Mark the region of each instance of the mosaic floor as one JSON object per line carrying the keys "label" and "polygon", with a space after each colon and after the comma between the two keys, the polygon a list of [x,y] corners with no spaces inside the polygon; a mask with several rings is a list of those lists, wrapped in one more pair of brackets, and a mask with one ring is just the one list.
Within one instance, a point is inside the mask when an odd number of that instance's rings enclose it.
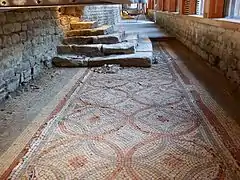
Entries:
{"label": "mosaic floor", "polygon": [[90,71],[86,80],[72,95],[67,105],[61,109],[57,116],[53,118],[37,133],[28,146],[24,157],[20,159],[18,164],[7,171],[9,179],[45,179],[94,180],[109,179],[130,180],[134,179],[155,180],[192,180],[199,179],[224,180],[230,179],[235,180],[240,179],[239,163],[240,157],[239,128],[222,110],[202,88],[182,64],[178,64],[160,44],[155,45],[154,55],[155,63],[152,68],[145,69],[135,68],[122,69],[115,74],[104,74]]}

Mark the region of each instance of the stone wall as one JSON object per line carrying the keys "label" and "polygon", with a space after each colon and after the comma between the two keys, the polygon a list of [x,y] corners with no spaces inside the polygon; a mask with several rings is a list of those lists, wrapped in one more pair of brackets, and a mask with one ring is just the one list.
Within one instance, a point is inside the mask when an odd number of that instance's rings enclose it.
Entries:
{"label": "stone wall", "polygon": [[69,30],[70,21],[83,19],[93,21],[98,21],[100,25],[105,24],[114,24],[118,22],[120,17],[119,9],[119,5],[105,5],[103,6],[80,6],[64,8],[59,8],[25,9],[0,12],[0,102],[10,92],[14,91],[21,85],[38,76],[42,69],[51,65],[52,57],[56,55],[56,47],[61,41],[64,35],[64,31]]}
{"label": "stone wall", "polygon": [[34,78],[40,73],[42,68],[46,65],[51,64],[51,58],[55,55],[56,51],[56,46],[59,42],[62,36],[62,31],[60,23],[58,9],[56,8],[50,8],[46,9],[35,9],[17,10],[4,12],[0,12],[0,101],[10,92],[14,91],[17,87]]}
{"label": "stone wall", "polygon": [[120,5],[94,5],[90,6],[86,6],[70,7],[65,7],[61,8],[61,14],[65,16],[65,24],[69,24],[69,21],[73,20],[90,21],[97,21],[99,26],[106,24],[111,25],[113,25],[119,22],[120,20]]}
{"label": "stone wall", "polygon": [[90,21],[98,21],[99,26],[100,25],[107,24],[115,24],[120,21],[120,5],[97,5],[92,6],[86,6],[84,7],[82,19]]}
{"label": "stone wall", "polygon": [[[192,16],[181,15],[174,13],[161,12],[157,12],[157,24],[173,35],[185,45],[190,49],[195,52],[199,55],[211,65],[219,69],[231,82],[240,87],[240,24],[228,22],[223,20],[215,20]],[[153,11],[149,10],[149,16],[153,18]]]}

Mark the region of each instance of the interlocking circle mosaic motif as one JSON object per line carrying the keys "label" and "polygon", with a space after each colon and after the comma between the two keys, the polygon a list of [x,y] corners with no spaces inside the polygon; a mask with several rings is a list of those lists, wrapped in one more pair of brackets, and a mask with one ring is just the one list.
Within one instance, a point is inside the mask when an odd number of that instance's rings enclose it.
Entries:
{"label": "interlocking circle mosaic motif", "polygon": [[[102,74],[92,71],[84,85],[72,95],[69,105],[46,126],[41,135],[33,140],[24,158],[19,160],[19,164],[11,172],[9,179],[17,180],[22,179],[44,179],[99,180],[103,179],[136,180],[214,180],[235,180],[240,179],[236,144],[225,132],[227,131],[221,124],[222,120],[217,117],[201,99],[202,95],[181,71],[176,63],[162,46],[155,46],[154,56],[158,58],[158,63],[149,69],[133,68],[121,69],[117,74]],[[225,133],[223,140],[221,133]]]}

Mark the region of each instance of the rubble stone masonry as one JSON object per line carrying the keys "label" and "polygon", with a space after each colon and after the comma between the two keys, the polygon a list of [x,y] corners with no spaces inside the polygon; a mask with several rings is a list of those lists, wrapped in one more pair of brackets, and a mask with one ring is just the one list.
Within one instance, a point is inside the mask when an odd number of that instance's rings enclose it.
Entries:
{"label": "rubble stone masonry", "polygon": [[[223,20],[208,19],[195,16],[189,16],[172,13],[157,11],[156,14],[157,24],[162,27],[171,34],[175,36],[179,40],[186,46],[193,51],[199,55],[211,65],[217,68],[234,84],[240,88],[240,23],[234,22],[230,22]],[[149,16],[153,18],[153,11],[149,10]]]}
{"label": "rubble stone masonry", "polygon": [[36,77],[40,73],[42,68],[46,65],[50,64],[52,56],[57,52],[55,47],[59,42],[63,32],[61,28],[58,9],[56,8],[46,9],[30,9],[9,11],[1,12],[0,15],[0,101],[10,92],[14,91],[19,85],[23,84]]}
{"label": "rubble stone masonry", "polygon": [[[69,29],[69,22],[73,19],[84,19],[81,17],[81,11],[86,20],[99,20],[100,24],[114,24],[118,21],[117,14],[119,11],[119,6],[114,5],[106,7],[102,6],[98,9],[96,6],[76,7],[73,15],[70,8],[67,14],[66,11],[62,12],[60,8],[47,8],[27,9],[15,10],[0,12],[0,102],[4,99],[8,93],[15,91],[18,87],[39,75],[43,68],[47,66],[51,68],[51,62],[52,58],[56,53],[56,46],[60,44],[64,34],[64,31]],[[108,20],[107,16],[116,17],[112,21]],[[104,12],[105,9],[109,10]],[[94,17],[91,16],[95,13]]]}
{"label": "rubble stone masonry", "polygon": [[120,21],[120,5],[99,5],[97,6],[85,6],[83,12],[83,17],[81,17],[85,20],[93,21],[97,21],[99,25],[108,24],[114,24]]}

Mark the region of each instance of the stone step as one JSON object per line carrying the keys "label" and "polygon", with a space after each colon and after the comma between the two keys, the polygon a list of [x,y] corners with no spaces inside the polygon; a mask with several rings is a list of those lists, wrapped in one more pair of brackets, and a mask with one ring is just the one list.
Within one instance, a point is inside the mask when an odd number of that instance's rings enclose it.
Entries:
{"label": "stone step", "polygon": [[93,44],[94,38],[98,36],[74,36],[72,37],[66,37],[64,38],[62,43],[66,45],[70,45],[73,44],[78,45],[89,44]]}
{"label": "stone step", "polygon": [[98,44],[114,44],[122,42],[123,37],[123,33],[113,33],[115,34],[100,35],[95,38],[94,39],[93,43]]}
{"label": "stone step", "polygon": [[147,35],[142,34],[142,35],[139,36],[138,42],[138,46],[136,47],[136,51],[139,52],[152,52],[153,50],[152,43],[150,39],[149,39]]}
{"label": "stone step", "polygon": [[113,44],[120,43],[122,41],[123,35],[119,33],[114,33],[116,34],[111,34],[95,36],[81,36],[65,37],[63,40],[63,44],[80,44],[78,45],[85,44]]}
{"label": "stone step", "polygon": [[78,45],[74,44],[70,45],[61,45],[57,46],[57,52],[60,54],[67,54],[80,55],[84,55],[89,57],[93,57],[106,55],[119,54],[130,54],[135,53],[135,45],[134,43],[124,42],[120,42],[122,43],[112,44],[92,44]]}
{"label": "stone step", "polygon": [[136,44],[137,47],[138,45],[138,43],[139,35],[135,33],[131,33],[129,34],[125,34],[125,38],[124,36],[123,41],[128,42],[130,42]]}
{"label": "stone step", "polygon": [[72,22],[70,23],[70,27],[72,30],[87,29],[91,29],[96,28],[98,27],[98,23],[95,21],[91,21],[93,22]]}
{"label": "stone step", "polygon": [[61,56],[57,56],[52,59],[52,63],[57,67],[88,67],[88,65],[89,57],[82,56],[70,55],[59,55]]}
{"label": "stone step", "polygon": [[134,43],[126,42],[121,42],[123,43],[113,44],[108,44],[110,45],[105,44],[102,46],[103,54],[105,55],[122,54],[134,54],[135,52],[135,45]]}
{"label": "stone step", "polygon": [[105,26],[97,27],[99,28],[87,29],[71,30],[66,32],[66,37],[77,36],[93,36],[104,35],[113,33],[113,26],[107,25],[103,25]]}
{"label": "stone step", "polygon": [[102,44],[91,44],[87,45],[61,45],[57,46],[57,52],[60,54],[67,54],[80,55],[84,55],[90,57],[103,56],[102,48]]}
{"label": "stone step", "polygon": [[118,64],[123,67],[151,67],[152,61],[152,52],[136,52],[135,54],[117,55],[113,55],[104,57],[100,57],[90,58],[88,61],[88,67],[98,67],[102,66],[106,64]]}
{"label": "stone step", "polygon": [[136,52],[135,54],[119,55],[115,55],[100,57],[96,57],[92,58],[77,56],[66,55],[58,56],[53,58],[53,64],[58,67],[98,67],[102,66],[106,64],[117,64],[123,67],[151,67],[152,61],[152,52]]}

